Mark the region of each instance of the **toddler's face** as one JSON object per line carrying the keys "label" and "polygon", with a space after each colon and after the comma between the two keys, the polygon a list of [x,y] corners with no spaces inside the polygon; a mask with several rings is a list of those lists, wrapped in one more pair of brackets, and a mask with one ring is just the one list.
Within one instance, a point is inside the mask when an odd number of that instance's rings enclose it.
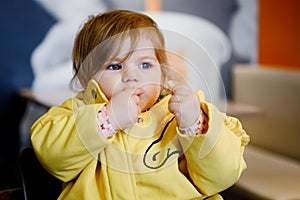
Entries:
{"label": "toddler's face", "polygon": [[144,111],[151,107],[157,100],[159,97],[161,89],[162,74],[160,65],[156,57],[154,47],[150,40],[141,38],[136,48],[130,56],[124,61],[123,60],[124,55],[127,55],[130,49],[129,41],[125,43],[116,59],[108,63],[101,67],[99,71],[93,78],[98,81],[100,87],[108,99],[109,99],[115,94],[125,89],[132,89],[133,91],[139,88],[139,94],[137,95],[140,99],[139,105],[142,111]]}

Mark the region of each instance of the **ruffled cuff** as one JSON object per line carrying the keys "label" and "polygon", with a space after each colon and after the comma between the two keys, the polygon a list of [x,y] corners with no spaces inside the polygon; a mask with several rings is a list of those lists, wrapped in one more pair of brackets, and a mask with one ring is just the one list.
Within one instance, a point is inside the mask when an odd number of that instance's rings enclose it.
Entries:
{"label": "ruffled cuff", "polygon": [[104,107],[97,113],[97,117],[98,133],[103,135],[106,138],[108,138],[115,134],[116,132],[113,127],[109,119],[107,111],[106,106],[102,106]]}
{"label": "ruffled cuff", "polygon": [[201,109],[201,112],[197,120],[190,126],[186,128],[183,128],[179,127],[178,129],[182,135],[183,134],[194,136],[200,134],[205,134],[207,132],[208,128],[208,117],[206,113]]}

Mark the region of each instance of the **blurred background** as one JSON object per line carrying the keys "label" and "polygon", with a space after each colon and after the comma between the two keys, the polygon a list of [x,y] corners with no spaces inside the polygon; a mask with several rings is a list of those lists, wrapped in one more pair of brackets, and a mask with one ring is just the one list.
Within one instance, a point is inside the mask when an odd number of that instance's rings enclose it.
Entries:
{"label": "blurred background", "polygon": [[[299,142],[300,138],[300,111],[298,103],[300,92],[299,82],[300,58],[300,2],[295,0],[158,0],[33,0],[2,0],[0,4],[0,18],[1,22],[0,31],[1,48],[0,59],[0,84],[1,88],[0,107],[1,136],[0,153],[0,190],[22,187],[18,166],[18,157],[21,149],[27,145],[30,125],[45,109],[34,110],[29,106],[30,102],[20,94],[20,90],[25,88],[37,91],[60,89],[65,89],[72,74],[71,63],[71,51],[74,38],[80,26],[89,15],[113,9],[126,9],[148,13],[163,27],[186,34],[201,44],[215,63],[221,76],[224,87],[224,95],[228,102],[237,102],[252,105],[264,111],[263,115],[240,119],[252,138],[252,142],[255,146],[299,162],[300,158]],[[286,135],[291,140],[281,139],[282,135]],[[24,131],[27,138],[24,143]],[[273,116],[280,116],[279,120]],[[27,114],[30,108],[32,113]]]}

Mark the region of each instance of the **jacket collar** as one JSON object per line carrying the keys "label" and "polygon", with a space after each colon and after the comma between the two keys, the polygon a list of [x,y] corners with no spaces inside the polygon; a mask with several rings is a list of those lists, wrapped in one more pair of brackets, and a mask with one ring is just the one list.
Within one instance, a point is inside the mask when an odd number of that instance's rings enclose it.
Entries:
{"label": "jacket collar", "polygon": [[[151,107],[148,111],[143,112],[139,114],[139,118],[143,118],[143,122],[137,124],[138,127],[143,127],[148,125],[151,124],[152,120],[164,122],[165,120],[165,116],[169,116],[166,118],[170,118],[170,113],[167,105],[171,95],[167,95],[162,99]],[[95,80],[94,81],[93,79],[89,81],[87,86],[85,90],[79,93],[78,92],[77,98],[81,100],[86,104],[108,103],[108,100],[104,94],[101,90],[98,84]]]}
{"label": "jacket collar", "polygon": [[98,84],[95,80],[91,79],[88,83],[86,89],[77,95],[77,98],[81,99],[87,104],[105,103],[109,102],[108,101],[108,100],[104,94],[101,90]]}

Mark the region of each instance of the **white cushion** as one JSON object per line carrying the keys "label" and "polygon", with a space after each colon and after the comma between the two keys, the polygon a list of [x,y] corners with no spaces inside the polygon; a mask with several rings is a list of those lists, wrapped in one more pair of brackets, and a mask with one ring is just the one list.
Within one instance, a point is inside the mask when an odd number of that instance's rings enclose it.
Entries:
{"label": "white cushion", "polygon": [[166,43],[166,50],[175,53],[184,59],[183,66],[185,69],[187,78],[194,90],[202,90],[206,96],[206,100],[215,103],[219,101],[221,97],[225,97],[225,91],[220,71],[222,65],[229,61],[232,51],[230,42],[227,36],[221,29],[211,22],[203,18],[193,15],[177,12],[172,12],[164,11],[162,12],[156,12],[146,13],[157,22],[165,37]]}

